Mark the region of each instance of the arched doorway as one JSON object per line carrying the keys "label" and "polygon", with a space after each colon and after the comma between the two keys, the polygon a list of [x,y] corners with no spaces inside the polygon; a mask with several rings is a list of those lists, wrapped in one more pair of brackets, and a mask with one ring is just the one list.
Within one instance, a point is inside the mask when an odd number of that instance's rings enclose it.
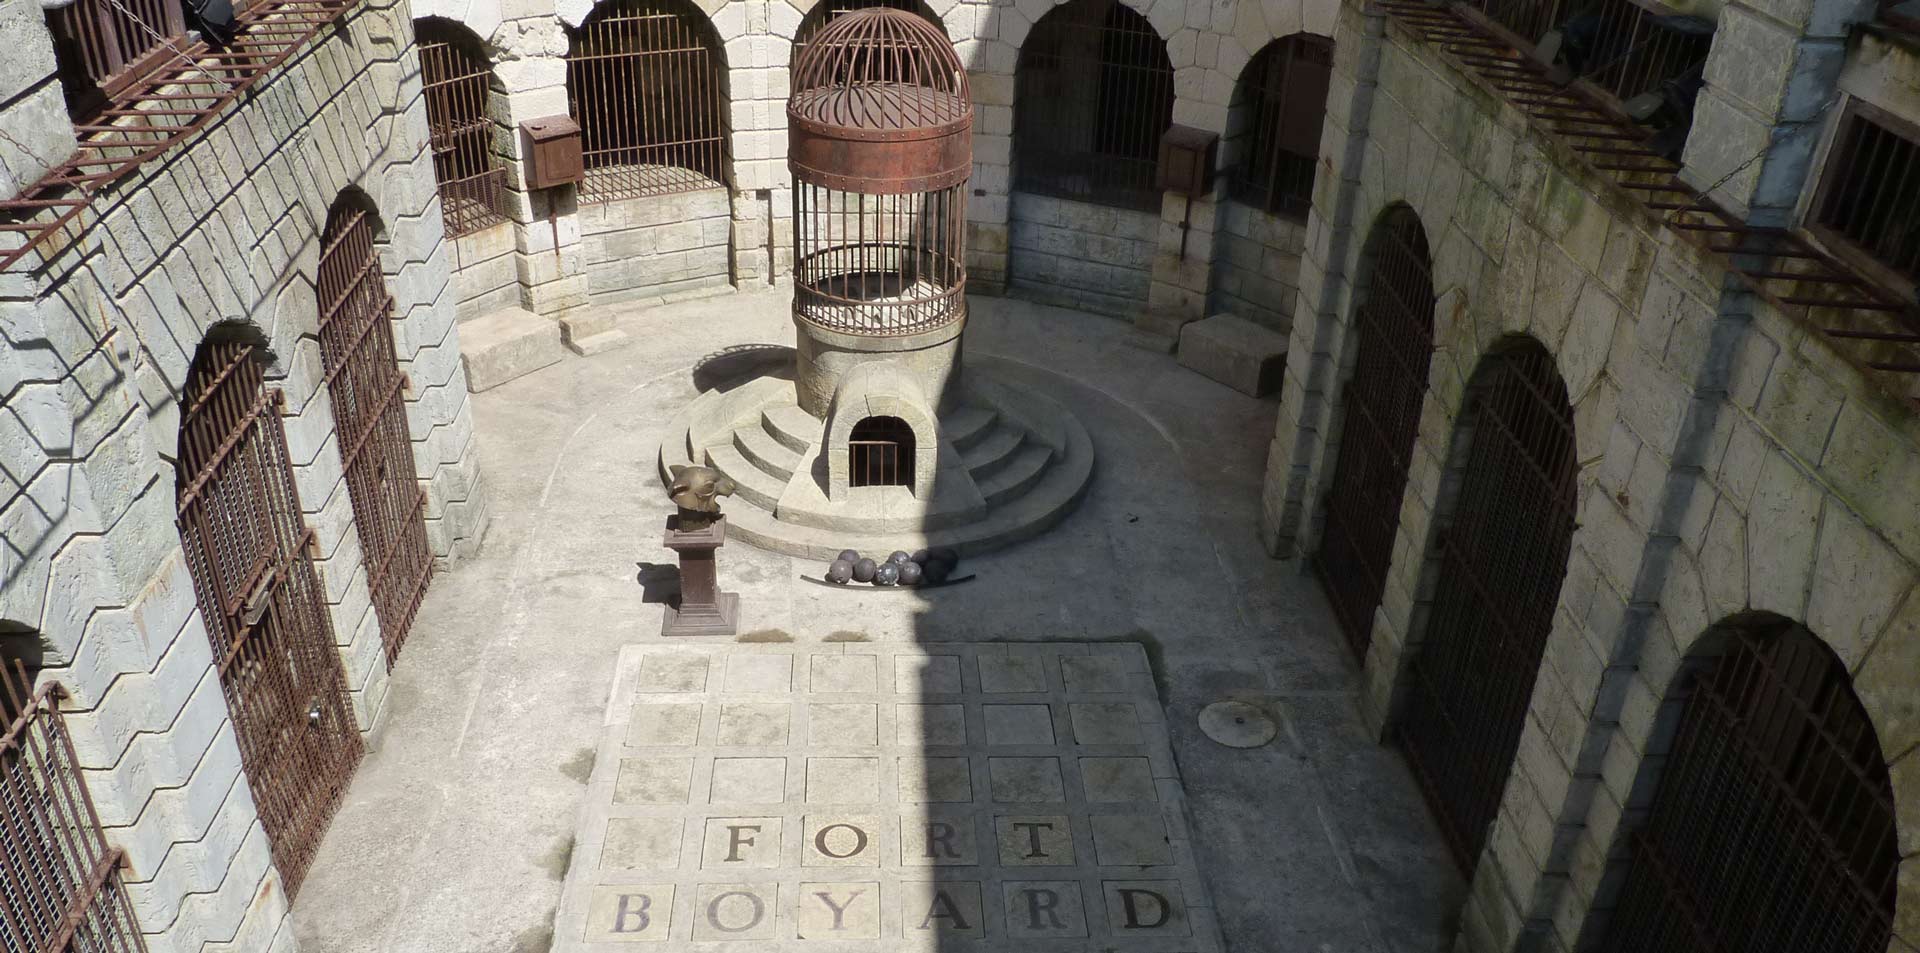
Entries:
{"label": "arched doorway", "polygon": [[1470,382],[1448,466],[1459,474],[1457,495],[1436,514],[1434,556],[1440,568],[1425,627],[1403,673],[1406,703],[1393,728],[1462,871],[1472,871],[1498,808],[1514,760],[1565,575],[1575,518],[1577,465],[1571,407],[1552,355],[1529,337],[1502,342],[1481,361]]}
{"label": "arched doorway", "polygon": [[181,399],[181,421],[176,465],[179,532],[252,796],[286,895],[295,896],[364,749],[348,701],[344,671],[309,545],[314,534],[304,521],[281,417],[284,395],[264,388],[260,343],[215,330],[194,358]]}
{"label": "arched doorway", "polygon": [[1790,950],[1796,953],[1885,953],[1891,937],[1900,857],[1892,785],[1878,738],[1838,656],[1807,629],[1781,617],[1758,615],[1718,626],[1688,659],[1665,701],[1680,710],[1669,739],[1654,738],[1635,787],[1645,788],[1651,771],[1658,783],[1643,821],[1622,825],[1626,858],[1609,871],[1619,890],[1612,909],[1597,908],[1589,924],[1603,953],[1704,953],[1727,950]]}
{"label": "arched doorway", "polygon": [[872,486],[899,486],[910,487],[914,486],[916,443],[914,433],[910,425],[900,418],[891,416],[875,416],[863,419],[853,426],[848,444],[849,458],[849,485],[853,487]]}
{"label": "arched doorway", "polygon": [[728,183],[725,57],[717,36],[701,11],[683,0],[618,0],[600,5],[577,29],[569,30],[568,91],[570,112],[581,127],[586,177],[578,192],[582,204],[713,188]]}
{"label": "arched doorway", "polygon": [[1367,241],[1366,264],[1351,332],[1357,337],[1353,370],[1344,389],[1340,445],[1324,507],[1324,529],[1314,563],[1339,623],[1358,657],[1366,657],[1374,613],[1383,597],[1427,379],[1432,347],[1434,297],[1429,246],[1418,216],[1406,206],[1389,209],[1376,223]]}
{"label": "arched doorway", "polygon": [[378,259],[372,213],[352,197],[343,195],[335,204],[322,235],[322,252],[318,267],[319,333],[322,358],[346,481],[365,562],[371,600],[380,624],[384,652],[389,669],[399,652],[432,574],[433,560],[424,525],[426,491],[416,478],[411,434],[404,407],[406,376],[398,366],[391,322],[393,302]]}
{"label": "arched doorway", "polygon": [[415,22],[435,172],[441,199],[446,237],[458,238],[507,221],[506,170],[493,150],[498,125],[490,118],[489,101],[492,94],[492,72],[479,39],[462,24],[436,17],[426,17]]}

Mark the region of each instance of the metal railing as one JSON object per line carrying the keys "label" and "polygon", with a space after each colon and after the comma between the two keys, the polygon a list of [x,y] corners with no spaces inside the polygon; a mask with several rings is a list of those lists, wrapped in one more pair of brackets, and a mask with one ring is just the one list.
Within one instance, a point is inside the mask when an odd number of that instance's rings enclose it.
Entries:
{"label": "metal railing", "polygon": [[1072,0],[1041,17],[1022,46],[1017,64],[1013,169],[1015,190],[1116,207],[1159,210],[1162,195],[1155,185],[1159,140],[1171,123],[1174,96],[1172,66],[1164,43],[1147,19],[1114,0]]}
{"label": "metal railing", "polygon": [[867,417],[854,425],[849,438],[849,477],[851,486],[912,486],[915,465],[915,436],[910,426],[896,416]]}
{"label": "metal railing", "polygon": [[68,100],[70,112],[75,119],[89,119],[115,94],[153,65],[154,57],[171,55],[173,46],[183,39],[186,29],[179,0],[75,0],[69,6],[47,11],[46,20],[52,35],[59,72]]}
{"label": "metal railing", "polygon": [[897,195],[867,195],[800,183],[793,188],[797,254],[795,265],[795,312],[817,326],[857,334],[900,334],[931,330],[961,315],[965,290],[964,238],[966,198],[964,184],[932,192]]}
{"label": "metal railing", "polygon": [[914,13],[945,30],[942,21],[922,0],[819,0],[805,16],[796,32],[792,46],[791,63],[798,63],[803,51],[819,31],[844,14],[873,7],[884,7]]}
{"label": "metal railing", "polygon": [[1845,118],[1822,175],[1824,184],[1815,204],[1814,224],[1861,250],[1908,282],[1920,283],[1920,136],[1897,120],[1857,103]]}
{"label": "metal railing", "polygon": [[201,41],[171,45],[117,88],[91,120],[73,126],[78,137],[74,153],[16,196],[0,202],[0,270],[10,269],[53,236],[68,231],[91,205],[94,195],[203,130],[231,103],[306,45],[322,28],[336,21],[355,0],[254,0],[238,12],[234,40],[218,50]]}
{"label": "metal railing", "polygon": [[1550,49],[1539,49],[1560,66],[1563,79],[1584,79],[1621,102],[1658,90],[1663,82],[1697,74],[1706,60],[1712,41],[1712,22],[1683,17],[1651,0],[1470,0],[1466,5],[1528,44],[1537,44],[1555,30],[1559,41]]}
{"label": "metal railing", "polygon": [[58,706],[65,690],[55,681],[34,690],[25,668],[17,662],[10,668],[0,663],[0,714],[5,714],[5,734],[0,739],[0,953],[145,953],[146,947],[121,878],[123,851],[107,843]]}
{"label": "metal railing", "polygon": [[496,125],[487,113],[491,82],[491,70],[470,35],[463,35],[464,27],[431,18],[416,23],[434,166],[442,202],[445,231],[449,238],[459,238],[507,220],[506,171],[493,152]]}
{"label": "metal railing", "polygon": [[605,6],[573,33],[567,60],[570,112],[581,127],[585,178],[578,193],[582,202],[596,202],[722,187],[727,181],[727,125],[723,51],[701,12],[680,0],[627,0]]}
{"label": "metal railing", "polygon": [[1646,819],[1626,836],[1629,853],[1616,907],[1608,912],[1601,949],[1609,953],[1720,953],[1735,950],[1777,949],[1808,953],[1882,953],[1891,939],[1900,860],[1892,786],[1874,729],[1839,659],[1804,628],[1782,622],[1743,625],[1731,634],[1724,654],[1681,678],[1682,708]]}
{"label": "metal railing", "polygon": [[1310,206],[1333,55],[1332,41],[1305,34],[1297,34],[1270,42],[1243,71],[1238,98],[1250,124],[1237,144],[1246,151],[1237,158],[1229,177],[1230,192],[1236,198],[1269,212],[1303,217]]}

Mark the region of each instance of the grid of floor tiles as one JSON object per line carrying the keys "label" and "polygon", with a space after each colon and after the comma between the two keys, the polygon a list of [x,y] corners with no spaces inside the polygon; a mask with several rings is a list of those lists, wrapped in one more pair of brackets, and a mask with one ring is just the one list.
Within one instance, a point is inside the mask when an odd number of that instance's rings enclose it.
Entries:
{"label": "grid of floor tiles", "polygon": [[556,925],[556,951],[633,950],[635,944],[722,951],[790,944],[811,951],[1147,951],[1216,953],[1219,934],[1192,858],[1180,786],[1145,654],[1133,643],[629,646],[621,657]]}

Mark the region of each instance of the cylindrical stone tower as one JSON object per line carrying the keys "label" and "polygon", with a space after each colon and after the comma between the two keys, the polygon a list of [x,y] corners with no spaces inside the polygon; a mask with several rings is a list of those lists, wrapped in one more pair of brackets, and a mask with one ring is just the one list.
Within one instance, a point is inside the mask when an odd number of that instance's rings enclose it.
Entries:
{"label": "cylindrical stone tower", "polygon": [[966,319],[964,242],[972,110],[964,66],[944,33],[914,13],[876,6],[843,15],[818,32],[793,68],[789,103],[789,164],[794,180],[795,294],[793,308],[798,334],[797,403],[814,417],[826,417],[843,378],[859,365],[886,361],[917,384],[923,398],[943,410],[958,399],[959,338]]}

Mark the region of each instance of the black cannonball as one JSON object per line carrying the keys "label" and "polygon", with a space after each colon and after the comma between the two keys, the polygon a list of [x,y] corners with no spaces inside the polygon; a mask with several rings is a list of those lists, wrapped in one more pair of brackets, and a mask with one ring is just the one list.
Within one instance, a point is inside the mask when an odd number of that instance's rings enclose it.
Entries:
{"label": "black cannonball", "polygon": [[898,581],[901,586],[917,586],[923,581],[924,575],[923,567],[917,563],[909,561],[900,565],[898,569]]}
{"label": "black cannonball", "polygon": [[877,586],[887,587],[895,585],[900,579],[900,568],[896,563],[888,562],[877,566],[873,574],[872,583]]}
{"label": "black cannonball", "polygon": [[960,559],[957,551],[950,547],[938,547],[929,551],[929,561],[945,562],[949,567],[956,566]]}
{"label": "black cannonball", "polygon": [[869,558],[862,558],[853,563],[852,570],[852,577],[855,581],[864,583],[873,581],[877,570],[876,562]]}
{"label": "black cannonball", "polygon": [[924,584],[937,585],[946,581],[952,571],[952,567],[944,562],[936,561],[931,561],[923,569],[922,577]]}
{"label": "black cannonball", "polygon": [[925,549],[919,549],[912,553],[910,557],[910,561],[923,567],[928,563],[930,556],[929,550]]}
{"label": "black cannonball", "polygon": [[907,552],[895,550],[889,555],[886,561],[896,566],[902,565],[910,561],[910,556]]}
{"label": "black cannonball", "polygon": [[848,583],[853,578],[854,568],[853,563],[845,559],[835,559],[827,569],[825,577],[829,582],[843,585]]}
{"label": "black cannonball", "polygon": [[837,561],[844,561],[850,564],[856,563],[861,557],[857,551],[850,549],[842,550],[836,557]]}

